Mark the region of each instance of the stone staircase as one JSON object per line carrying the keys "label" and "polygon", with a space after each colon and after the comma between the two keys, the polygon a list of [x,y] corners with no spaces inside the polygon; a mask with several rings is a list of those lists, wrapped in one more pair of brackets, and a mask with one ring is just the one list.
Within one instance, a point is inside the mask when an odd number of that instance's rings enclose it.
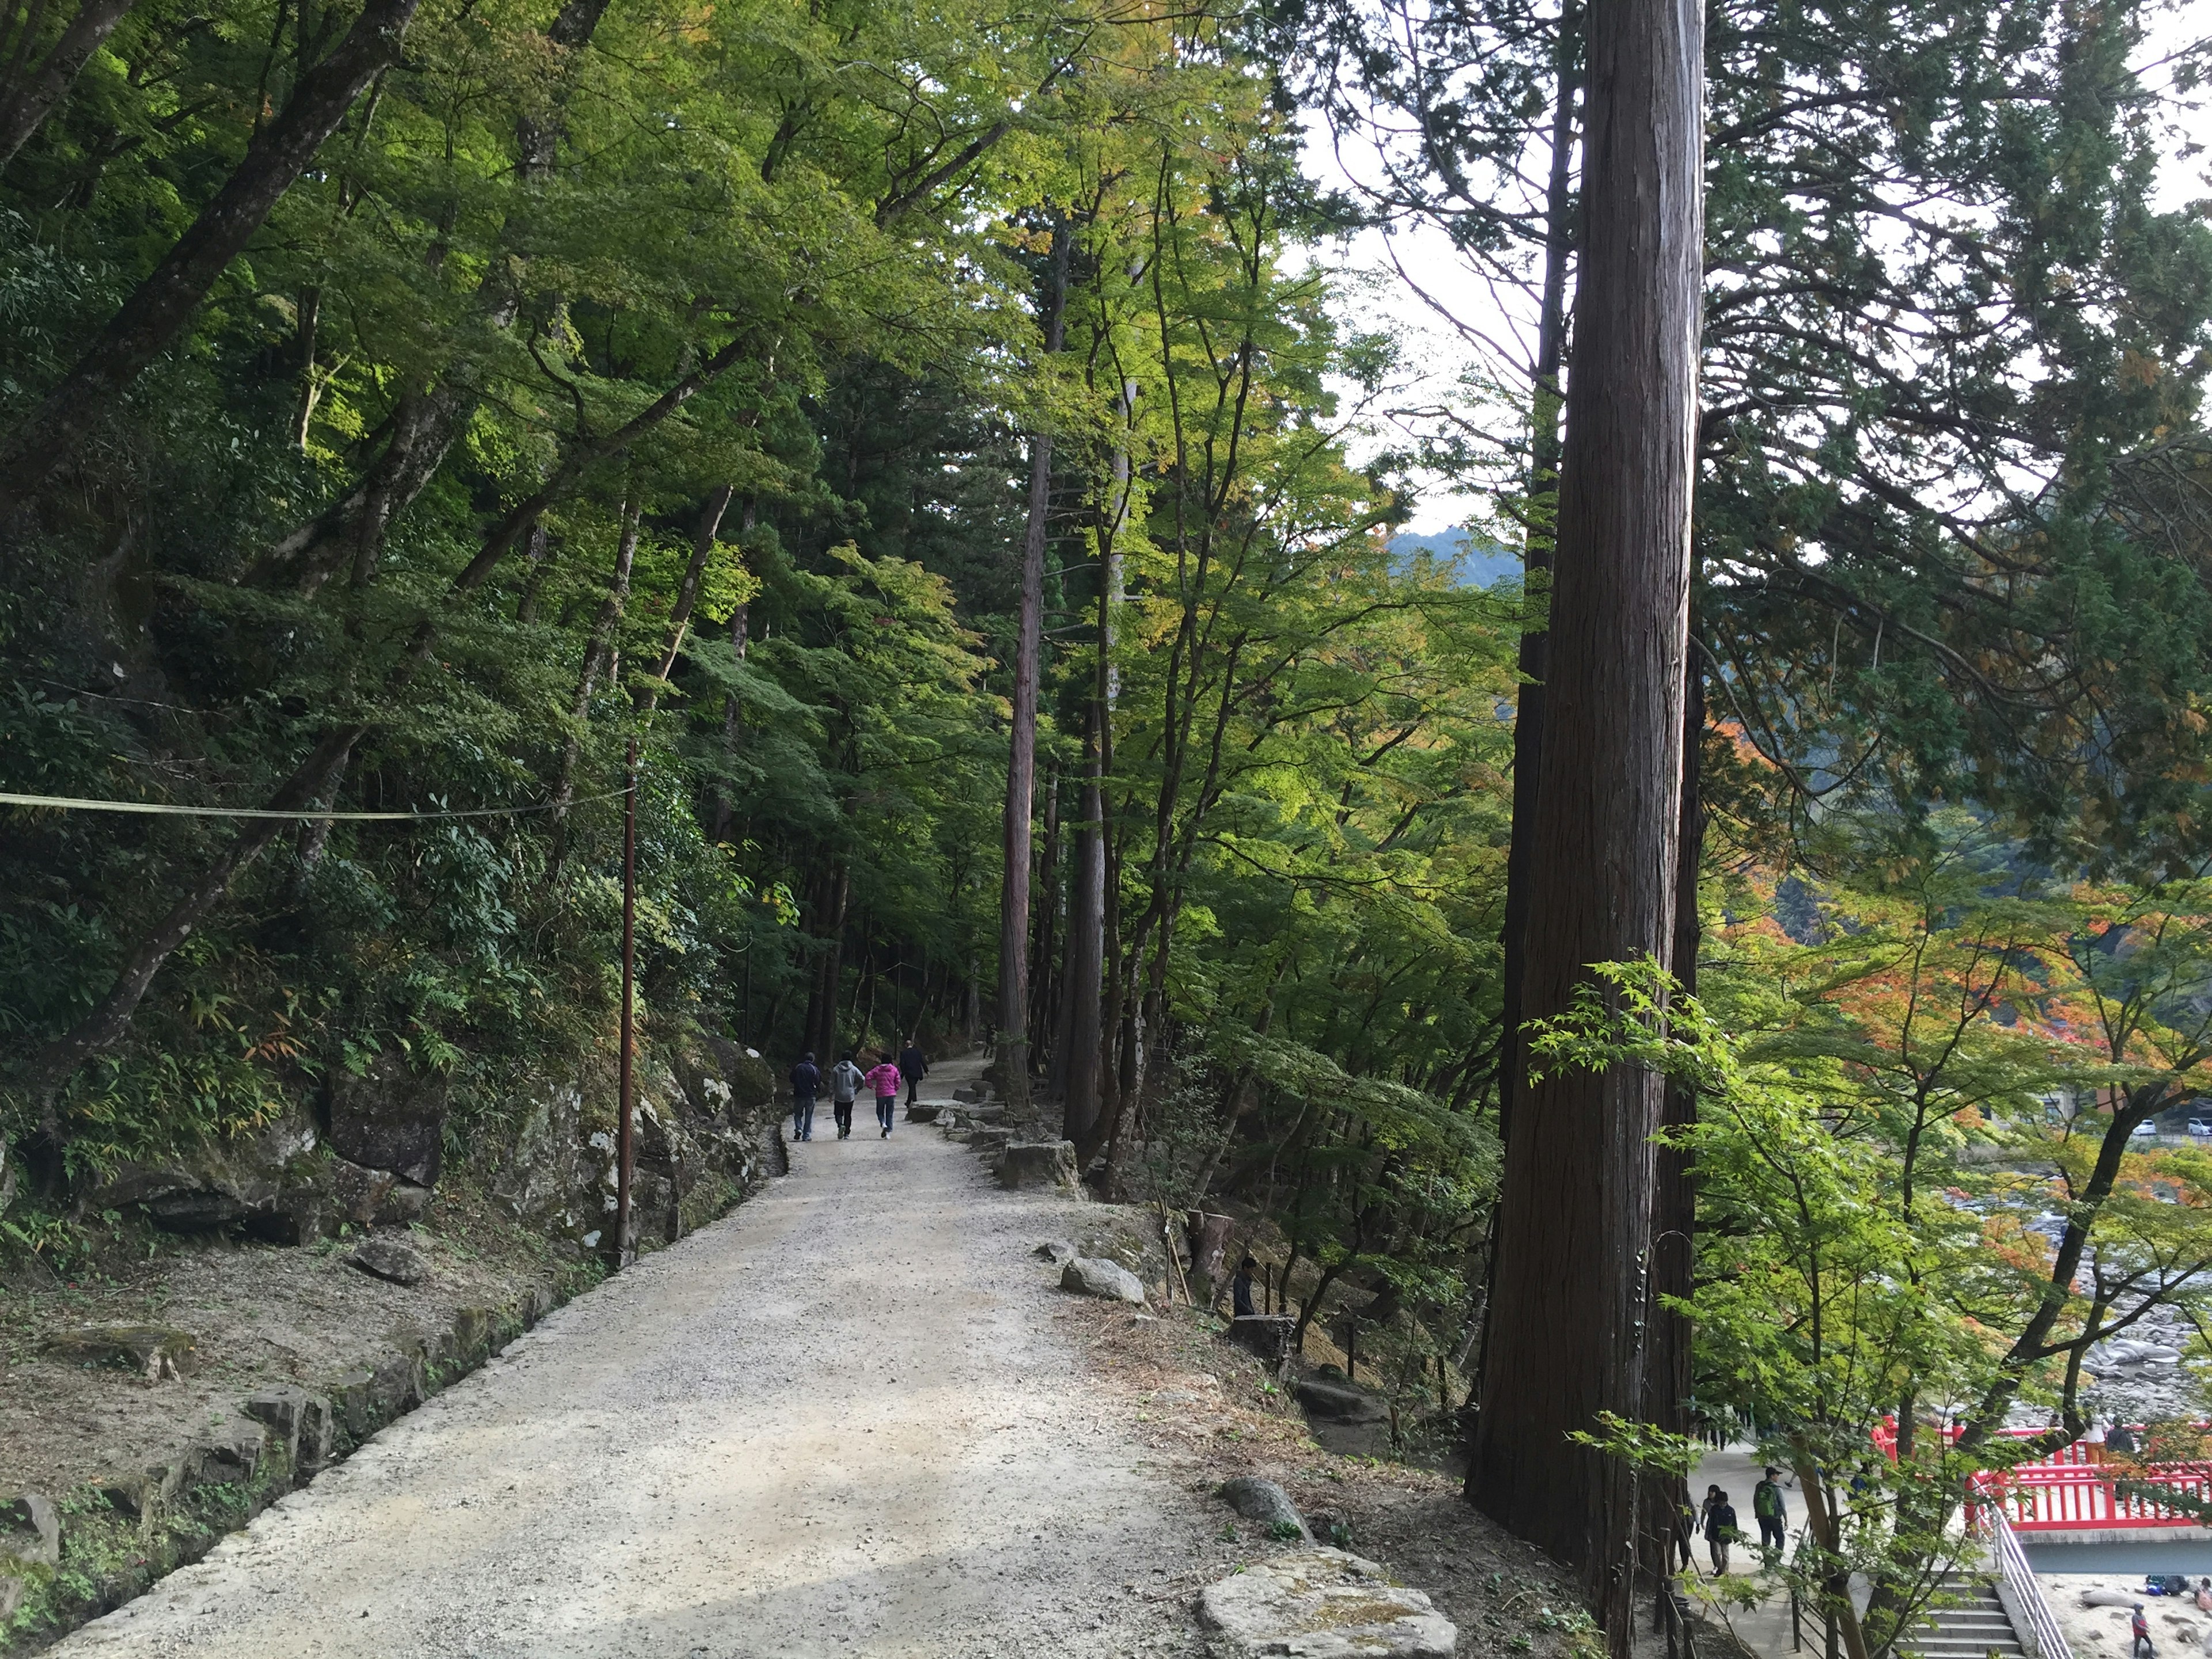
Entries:
{"label": "stone staircase", "polygon": [[1954,1576],[1943,1586],[1944,1596],[1955,1603],[1930,1612],[1914,1626],[1899,1644],[1899,1649],[1930,1659],[2026,1659],[2026,1651],[1990,1582]]}

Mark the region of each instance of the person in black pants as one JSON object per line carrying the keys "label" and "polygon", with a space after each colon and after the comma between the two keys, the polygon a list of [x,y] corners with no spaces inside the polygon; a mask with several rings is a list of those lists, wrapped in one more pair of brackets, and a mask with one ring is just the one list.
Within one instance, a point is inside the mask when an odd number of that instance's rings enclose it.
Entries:
{"label": "person in black pants", "polygon": [[836,1122],[838,1139],[848,1138],[851,1132],[854,1099],[865,1075],[854,1062],[852,1050],[848,1050],[831,1073],[833,1115]]}
{"label": "person in black pants", "polygon": [[907,1088],[907,1105],[910,1108],[917,1103],[919,1084],[928,1070],[926,1060],[919,1046],[918,1034],[908,1037],[898,1058],[897,1065]]}
{"label": "person in black pants", "polygon": [[810,1140],[813,1110],[820,1080],[813,1054],[809,1050],[792,1069],[790,1079],[793,1097],[793,1139]]}

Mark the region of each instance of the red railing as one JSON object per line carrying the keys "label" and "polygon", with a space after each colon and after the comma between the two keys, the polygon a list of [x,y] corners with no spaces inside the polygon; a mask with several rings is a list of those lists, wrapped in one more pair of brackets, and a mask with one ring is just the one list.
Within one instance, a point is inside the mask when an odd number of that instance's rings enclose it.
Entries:
{"label": "red railing", "polygon": [[[2203,1510],[2181,1509],[2160,1501],[2157,1492],[2166,1491],[2198,1505],[2212,1504],[2212,1461],[2176,1460],[2137,1466],[2112,1464],[2102,1445],[2077,1440],[2031,1463],[1978,1474],[1971,1482],[1977,1498],[1970,1511],[1985,1504],[2000,1510],[2014,1531],[2025,1533],[2093,1529],[2147,1530],[2205,1526]],[[1894,1419],[1885,1419],[1872,1436],[1877,1447],[1893,1462],[1897,1441]],[[2014,1428],[2006,1434],[2026,1438],[2041,1431]],[[1960,1430],[1947,1425],[1942,1431],[1947,1442],[1955,1441]]]}
{"label": "red railing", "polygon": [[2203,1511],[2178,1509],[2160,1501],[2156,1491],[2169,1491],[2199,1505],[2212,1503],[2212,1462],[2160,1462],[2136,1472],[2069,1454],[2096,1452],[2097,1449],[2076,1444],[2045,1462],[1983,1474],[1973,1483],[1984,1500],[2000,1507],[2015,1532],[2087,1529],[2156,1529],[2204,1526]]}

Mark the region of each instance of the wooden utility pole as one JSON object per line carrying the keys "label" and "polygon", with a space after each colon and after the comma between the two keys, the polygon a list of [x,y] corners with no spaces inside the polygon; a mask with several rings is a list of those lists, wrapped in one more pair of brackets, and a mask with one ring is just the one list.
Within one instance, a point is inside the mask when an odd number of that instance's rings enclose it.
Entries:
{"label": "wooden utility pole", "polygon": [[[1030,486],[1021,583],[1006,793],[1003,822],[1003,862],[999,973],[997,1060],[1008,1102],[1023,1106],[1029,1101],[1029,951],[1032,816],[1034,811],[1036,738],[1042,633],[1044,562],[1048,538],[1053,437],[1041,431],[1031,438]],[[1043,351],[1048,357],[1061,350],[1065,338],[1065,302],[1072,246],[1071,229],[1064,216],[1056,216],[1043,297]]]}
{"label": "wooden utility pole", "polygon": [[[1677,875],[1690,526],[1702,269],[1702,14],[1699,0],[1597,0],[1589,9],[1582,235],[1555,548],[1543,739],[1533,843],[1523,1006],[1529,1018],[1564,1013],[1592,963],[1671,957]],[[1471,1499],[1518,1534],[1581,1567],[1615,1655],[1626,1657],[1632,1623],[1637,1479],[1630,1466],[1570,1442],[1608,1411],[1634,1421],[1643,1413],[1654,1169],[1650,1137],[1662,1118],[1658,1077],[1619,1066],[1601,1074],[1570,1073],[1518,1090],[1501,1195],[1483,1398],[1468,1482]]]}

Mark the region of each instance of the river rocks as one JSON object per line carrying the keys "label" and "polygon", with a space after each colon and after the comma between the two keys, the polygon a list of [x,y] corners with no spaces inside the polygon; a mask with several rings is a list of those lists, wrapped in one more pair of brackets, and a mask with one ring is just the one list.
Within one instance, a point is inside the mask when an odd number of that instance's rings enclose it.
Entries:
{"label": "river rocks", "polygon": [[1064,1267],[1060,1286],[1065,1291],[1109,1299],[1114,1299],[1141,1306],[1146,1302],[1143,1285],[1134,1273],[1114,1261],[1101,1258],[1074,1256]]}
{"label": "river rocks", "polygon": [[1239,1516],[1265,1525],[1275,1535],[1311,1540],[1311,1534],[1284,1489],[1273,1481],[1242,1476],[1224,1482],[1215,1490],[1215,1496],[1228,1504]]}
{"label": "river rocks", "polygon": [[1299,1380],[1294,1390],[1297,1400],[1310,1418],[1346,1425],[1378,1423],[1389,1420],[1389,1407],[1382,1399],[1349,1382],[1315,1377]]}
{"label": "river rocks", "polygon": [[188,1333],[165,1327],[147,1325],[79,1328],[48,1339],[46,1352],[62,1360],[88,1366],[111,1366],[139,1373],[150,1383],[179,1377],[197,1366],[197,1339]]}
{"label": "river rocks", "polygon": [[364,1075],[337,1071],[330,1085],[330,1141],[337,1153],[357,1164],[400,1176],[424,1188],[434,1185],[441,1166],[448,1087],[443,1078],[416,1076],[402,1061],[389,1054],[376,1057]]}
{"label": "river rocks", "polygon": [[1423,1593],[1391,1585],[1378,1565],[1334,1547],[1319,1547],[1262,1562],[1207,1587],[1200,1596],[1200,1614],[1217,1659],[1247,1659],[1247,1656],[1293,1656],[1310,1659],[1453,1659],[1458,1632]]}
{"label": "river rocks", "polygon": [[1001,1187],[1012,1191],[1027,1188],[1072,1188],[1076,1185],[1075,1147],[1071,1141],[1007,1144],[999,1166],[999,1177]]}
{"label": "river rocks", "polygon": [[373,1276],[402,1286],[410,1286],[420,1283],[428,1272],[428,1264],[418,1251],[398,1240],[374,1238],[365,1241],[345,1259],[349,1264]]}

